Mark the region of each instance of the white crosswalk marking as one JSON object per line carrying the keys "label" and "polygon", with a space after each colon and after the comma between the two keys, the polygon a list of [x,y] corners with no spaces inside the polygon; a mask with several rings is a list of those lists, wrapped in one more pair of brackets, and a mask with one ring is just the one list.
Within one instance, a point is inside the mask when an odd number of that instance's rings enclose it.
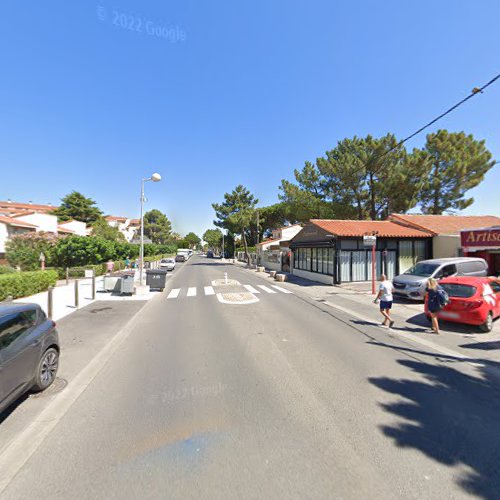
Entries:
{"label": "white crosswalk marking", "polygon": [[277,293],[277,292],[271,289],[264,285],[259,285],[257,286],[266,292],[272,294]]}
{"label": "white crosswalk marking", "polygon": [[196,296],[197,292],[197,291],[196,287],[189,287],[187,292],[187,296],[190,297]]}
{"label": "white crosswalk marking", "polygon": [[249,292],[256,294],[259,294],[260,292],[250,285],[243,285],[245,289],[246,288]]}
{"label": "white crosswalk marking", "polygon": [[283,293],[288,294],[292,294],[294,293],[288,290],[283,288],[276,285],[271,285],[273,288]]}
{"label": "white crosswalk marking", "polygon": [[177,298],[180,292],[180,289],[172,289],[167,297],[167,299],[173,299]]}
{"label": "white crosswalk marking", "polygon": [[215,293],[215,292],[212,286],[206,286],[205,285],[204,290],[205,295],[214,295]]}

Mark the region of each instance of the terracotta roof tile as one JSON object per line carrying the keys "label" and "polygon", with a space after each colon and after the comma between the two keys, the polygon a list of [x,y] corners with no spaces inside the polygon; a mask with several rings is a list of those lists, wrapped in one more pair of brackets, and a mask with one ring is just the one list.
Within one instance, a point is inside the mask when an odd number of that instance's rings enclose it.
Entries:
{"label": "terracotta roof tile", "polygon": [[419,230],[414,228],[410,228],[390,221],[352,220],[333,220],[311,219],[311,223],[334,235],[348,237],[360,237],[373,231],[378,231],[378,237],[409,237],[422,238],[432,236],[429,232]]}
{"label": "terracotta roof tile", "polygon": [[39,227],[35,225],[24,221],[19,220],[15,218],[4,216],[0,216],[0,222],[2,222],[8,225],[15,227],[35,228]]}
{"label": "terracotta roof tile", "polygon": [[401,214],[391,214],[388,218],[394,221],[432,232],[435,234],[459,234],[460,230],[465,229],[476,229],[500,225],[500,217],[487,215],[483,216],[440,215]]}
{"label": "terracotta roof tile", "polygon": [[11,201],[0,201],[0,212],[5,212],[14,213],[27,211],[46,212],[51,211],[57,208],[58,206],[27,203],[22,203]]}

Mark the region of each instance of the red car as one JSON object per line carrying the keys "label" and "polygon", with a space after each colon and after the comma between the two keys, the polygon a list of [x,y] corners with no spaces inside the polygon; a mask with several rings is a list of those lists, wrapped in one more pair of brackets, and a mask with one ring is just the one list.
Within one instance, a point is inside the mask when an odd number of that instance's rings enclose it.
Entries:
{"label": "red car", "polygon": [[[495,278],[457,276],[440,279],[439,284],[449,295],[450,301],[444,308],[437,313],[438,318],[448,321],[473,325],[478,326],[483,331],[488,332],[492,330],[493,326],[493,320],[500,316],[500,280]],[[426,296],[425,305],[425,313],[428,319],[430,320]]]}

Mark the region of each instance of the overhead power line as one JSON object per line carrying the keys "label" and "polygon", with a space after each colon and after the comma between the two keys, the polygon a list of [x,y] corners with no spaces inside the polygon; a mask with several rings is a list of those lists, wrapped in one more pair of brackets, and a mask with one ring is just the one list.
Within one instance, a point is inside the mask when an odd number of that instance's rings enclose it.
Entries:
{"label": "overhead power line", "polygon": [[[481,87],[480,88],[476,87],[472,89],[471,93],[466,97],[441,114],[423,126],[413,133],[397,143],[397,144],[380,155],[373,160],[378,160],[382,158],[402,145],[406,142],[420,133],[447,115],[463,104],[470,99],[479,94],[483,93],[485,89],[500,79],[500,74],[497,75]],[[365,163],[359,170],[367,167],[368,163]],[[376,170],[373,172],[376,173]]]}

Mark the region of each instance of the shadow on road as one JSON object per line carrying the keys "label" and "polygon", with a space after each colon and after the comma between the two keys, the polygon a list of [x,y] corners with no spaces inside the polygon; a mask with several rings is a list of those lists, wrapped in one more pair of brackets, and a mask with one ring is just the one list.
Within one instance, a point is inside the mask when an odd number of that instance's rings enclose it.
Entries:
{"label": "shadow on road", "polygon": [[493,350],[500,349],[500,341],[492,341],[490,342],[480,342],[476,343],[464,344],[460,345],[460,347],[468,349],[485,350]]}
{"label": "shadow on road", "polygon": [[[382,408],[405,421],[397,424],[381,426],[381,431],[400,447],[416,449],[438,462],[447,466],[465,466],[470,470],[461,474],[457,482],[466,492],[488,499],[498,499],[500,490],[500,430],[500,385],[499,380],[500,364],[486,360],[473,360],[482,365],[480,378],[465,374],[450,365],[434,365],[416,359],[401,359],[397,362],[418,376],[419,380],[382,377],[368,379],[372,384],[396,397],[392,403],[381,404]],[[433,353],[372,342],[380,346],[434,357],[453,363],[459,363],[464,361],[454,357],[437,355]]]}
{"label": "shadow on road", "polygon": [[30,391],[21,396],[0,413],[0,424],[2,424],[10,415],[14,413],[17,408],[24,402],[27,400],[30,395]]}

